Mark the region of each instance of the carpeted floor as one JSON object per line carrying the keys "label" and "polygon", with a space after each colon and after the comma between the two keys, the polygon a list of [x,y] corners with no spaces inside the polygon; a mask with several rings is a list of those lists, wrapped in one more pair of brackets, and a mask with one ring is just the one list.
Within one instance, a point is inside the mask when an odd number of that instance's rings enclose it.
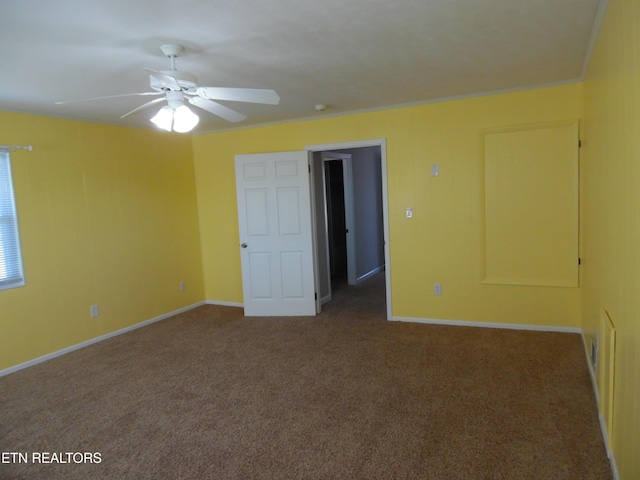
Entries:
{"label": "carpeted floor", "polygon": [[[270,479],[545,479],[608,480],[612,478],[598,423],[596,407],[580,336],[571,334],[410,324],[385,321],[384,281],[377,277],[357,287],[342,287],[316,318],[244,318],[240,308],[205,306],[0,378],[0,479],[113,479]],[[7,452],[24,453],[27,461],[7,456]],[[69,463],[51,463],[52,453]]]}

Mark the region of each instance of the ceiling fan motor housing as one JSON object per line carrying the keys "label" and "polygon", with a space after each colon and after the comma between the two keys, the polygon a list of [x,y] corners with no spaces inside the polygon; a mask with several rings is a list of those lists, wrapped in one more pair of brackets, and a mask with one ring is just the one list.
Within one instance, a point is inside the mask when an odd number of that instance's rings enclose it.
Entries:
{"label": "ceiling fan motor housing", "polygon": [[177,107],[184,105],[184,96],[182,92],[176,91],[166,91],[166,99],[169,107],[175,110]]}
{"label": "ceiling fan motor housing", "polygon": [[[190,73],[176,70],[164,70],[160,72],[172,77],[176,80],[179,86],[184,90],[196,89],[198,80],[196,76]],[[175,89],[175,86],[169,86],[160,81],[152,75],[150,75],[150,87],[157,91],[162,91]]]}

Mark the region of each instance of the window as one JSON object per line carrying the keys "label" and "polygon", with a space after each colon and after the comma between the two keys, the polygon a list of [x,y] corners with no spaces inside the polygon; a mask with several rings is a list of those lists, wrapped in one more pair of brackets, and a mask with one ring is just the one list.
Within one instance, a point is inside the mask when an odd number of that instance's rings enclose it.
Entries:
{"label": "window", "polygon": [[0,290],[22,286],[24,283],[16,212],[12,184],[10,160],[9,152],[4,150],[0,150]]}

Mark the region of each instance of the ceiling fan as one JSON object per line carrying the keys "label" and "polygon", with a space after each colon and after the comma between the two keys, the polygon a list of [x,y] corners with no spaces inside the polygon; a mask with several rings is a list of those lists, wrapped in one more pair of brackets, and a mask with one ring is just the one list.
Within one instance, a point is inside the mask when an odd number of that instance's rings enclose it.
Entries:
{"label": "ceiling fan", "polygon": [[160,71],[144,68],[149,74],[151,91],[146,92],[106,96],[74,101],[56,102],[56,104],[63,104],[91,100],[97,100],[129,96],[137,96],[162,95],[162,97],[154,99],[120,116],[123,118],[164,101],[167,102],[150,121],[166,131],[187,132],[193,129],[199,121],[199,117],[185,105],[185,101],[192,105],[207,111],[230,122],[241,122],[246,116],[215,101],[217,100],[275,105],[279,104],[280,98],[274,90],[260,89],[213,87],[202,87],[198,85],[196,76],[191,73],[177,70],[175,66],[175,58],[185,50],[181,45],[167,44],[160,47],[162,51],[171,61],[170,70]]}

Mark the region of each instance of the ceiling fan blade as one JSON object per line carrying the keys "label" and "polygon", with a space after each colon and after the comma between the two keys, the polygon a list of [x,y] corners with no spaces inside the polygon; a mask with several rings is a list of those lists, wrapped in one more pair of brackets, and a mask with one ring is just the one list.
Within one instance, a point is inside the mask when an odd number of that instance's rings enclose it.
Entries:
{"label": "ceiling fan blade", "polygon": [[198,96],[196,97],[189,98],[189,103],[203,109],[228,121],[234,123],[239,122],[248,117],[242,114],[213,101]]}
{"label": "ceiling fan blade", "polygon": [[157,81],[168,88],[174,90],[181,90],[181,87],[176,79],[170,75],[166,74],[166,73],[151,69],[145,67],[145,70]]}
{"label": "ceiling fan blade", "polygon": [[121,116],[120,118],[124,118],[132,114],[149,107],[157,103],[161,102],[165,100],[165,98],[157,98],[146,103]]}
{"label": "ceiling fan blade", "polygon": [[142,92],[140,93],[133,93],[104,96],[81,99],[65,101],[56,101],[55,104],[60,105],[81,102],[109,99],[122,97],[133,96],[159,95],[165,92]]}
{"label": "ceiling fan blade", "polygon": [[262,89],[233,88],[217,87],[199,87],[196,91],[200,97],[211,100],[222,100],[276,105],[280,103],[280,98],[274,90]]}

